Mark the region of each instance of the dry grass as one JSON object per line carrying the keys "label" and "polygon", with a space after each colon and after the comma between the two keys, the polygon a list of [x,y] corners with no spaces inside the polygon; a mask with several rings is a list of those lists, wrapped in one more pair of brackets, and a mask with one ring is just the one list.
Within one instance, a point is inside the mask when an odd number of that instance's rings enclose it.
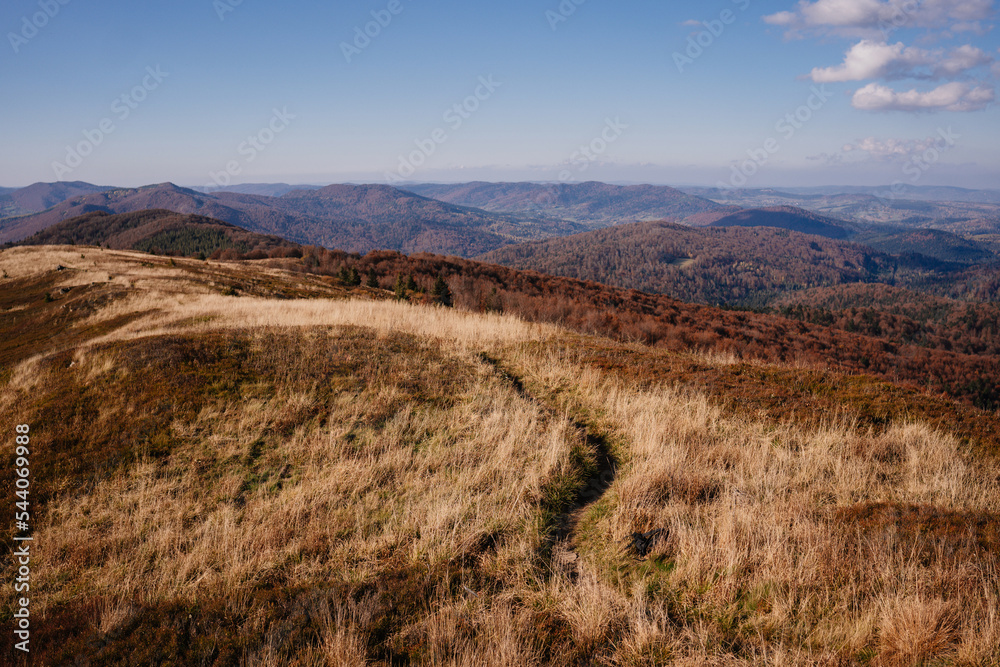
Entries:
{"label": "dry grass", "polygon": [[421,306],[405,302],[350,299],[280,301],[255,297],[233,298],[216,294],[198,295],[179,294],[171,297],[153,291],[116,303],[84,324],[92,324],[135,313],[144,313],[143,317],[93,342],[97,343],[179,333],[195,334],[224,329],[264,327],[296,328],[322,326],[365,326],[380,334],[399,332],[457,342],[465,348],[472,348],[548,338],[556,335],[557,329],[549,325],[528,323],[513,317],[494,314],[473,313]]}
{"label": "dry grass", "polygon": [[[368,300],[283,300],[219,295],[201,284],[183,290],[186,268],[159,266],[145,279],[128,253],[86,252],[113,256],[133,284],[131,297],[105,304],[86,324],[136,318],[61,355],[43,354],[23,360],[0,390],[0,413],[7,422],[35,406],[39,449],[47,446],[44,421],[68,392],[92,409],[77,451],[100,451],[96,433],[114,433],[118,423],[149,423],[148,449],[88,477],[70,477],[47,503],[36,531],[34,608],[53,643],[105,663],[128,664],[163,639],[177,662],[234,664],[629,665],[995,664],[1000,650],[1000,474],[995,460],[969,461],[957,439],[918,423],[899,423],[874,433],[835,420],[818,427],[737,417],[688,388],[636,386],[582,364],[559,331],[510,318]],[[568,539],[553,545],[554,512],[570,512],[596,437],[607,443],[618,473],[605,494],[577,511]],[[638,560],[626,546],[633,531],[666,529],[647,559]],[[28,250],[0,252],[0,263],[8,272],[31,271]],[[70,261],[61,250],[45,255],[47,261]]]}
{"label": "dry grass", "polygon": [[[701,396],[669,388],[642,391],[551,359],[544,373],[532,373],[542,393],[570,386],[577,391],[560,393],[563,401],[590,414],[593,426],[613,435],[624,462],[614,485],[583,521],[580,530],[592,540],[587,560],[611,583],[621,579],[619,605],[632,610],[627,623],[649,636],[649,618],[671,618],[674,626],[660,638],[681,659],[707,659],[737,652],[751,663],[780,664],[791,653],[808,646],[813,660],[825,655],[848,661],[861,660],[873,647],[884,664],[907,664],[962,656],[963,664],[988,664],[1000,651],[997,597],[997,542],[984,545],[975,523],[986,521],[995,532],[1000,511],[1000,491],[995,463],[985,468],[968,464],[956,440],[918,424],[899,424],[880,434],[860,433],[850,425],[832,424],[820,429],[772,425],[729,417]],[[920,524],[908,531],[889,521],[862,530],[842,521],[836,510],[868,503],[929,507]],[[658,543],[648,561],[638,565],[620,548],[632,532],[665,527],[670,536]],[[609,608],[603,594],[590,594],[593,609]],[[643,606],[635,607],[636,587],[651,594]],[[540,367],[536,358],[519,361],[526,373]],[[636,649],[623,644],[621,662],[632,660]],[[964,520],[940,522],[935,518],[947,514]]]}

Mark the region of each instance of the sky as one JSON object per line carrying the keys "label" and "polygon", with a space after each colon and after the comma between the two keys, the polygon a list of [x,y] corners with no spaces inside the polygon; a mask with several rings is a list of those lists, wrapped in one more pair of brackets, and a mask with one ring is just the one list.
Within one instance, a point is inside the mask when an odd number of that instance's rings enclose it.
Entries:
{"label": "sky", "polygon": [[233,0],[6,0],[0,7],[0,85],[0,187],[61,180],[131,187],[168,181],[189,186],[265,183],[522,181],[646,183],[730,187],[908,184],[1000,188],[1000,112],[995,89],[1000,78],[1000,38],[995,0],[507,0],[364,0],[352,2]]}

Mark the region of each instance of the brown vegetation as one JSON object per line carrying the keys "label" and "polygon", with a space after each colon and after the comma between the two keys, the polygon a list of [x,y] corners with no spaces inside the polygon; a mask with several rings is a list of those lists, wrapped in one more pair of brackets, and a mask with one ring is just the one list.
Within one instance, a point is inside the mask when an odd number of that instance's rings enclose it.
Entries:
{"label": "brown vegetation", "polygon": [[413,275],[425,295],[439,276],[445,276],[457,306],[469,310],[513,313],[525,320],[552,323],[584,333],[602,335],[678,351],[695,350],[780,363],[864,373],[977,401],[982,407],[996,409],[1000,391],[1000,358],[987,350],[967,347],[926,346],[922,340],[897,340],[865,331],[836,330],[829,322],[796,321],[768,314],[721,309],[684,303],[668,297],[471,261],[420,254],[409,257],[390,252],[376,252],[361,256],[307,247],[303,258],[278,263],[284,267],[336,276],[346,265],[365,275],[373,270],[381,287],[391,289],[397,276]]}

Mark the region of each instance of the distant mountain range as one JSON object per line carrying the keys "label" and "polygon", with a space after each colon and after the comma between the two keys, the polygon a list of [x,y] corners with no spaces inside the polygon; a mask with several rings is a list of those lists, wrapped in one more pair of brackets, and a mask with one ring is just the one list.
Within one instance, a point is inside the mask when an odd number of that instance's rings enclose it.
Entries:
{"label": "distant mountain range", "polygon": [[223,187],[192,186],[190,189],[207,194],[212,194],[222,192],[233,192],[235,193],[279,197],[294,190],[313,190],[320,189],[325,186],[317,185],[290,185],[286,183],[253,183],[249,184],[240,184]]}
{"label": "distant mountain range", "polygon": [[[669,220],[693,227],[723,227],[772,228],[836,240],[868,244],[869,255],[915,255],[906,262],[930,266],[943,263],[966,265],[995,262],[1000,244],[1000,204],[888,200],[868,194],[793,193],[781,190],[696,190],[717,201],[665,186],[628,186],[599,183],[559,184],[518,183],[412,184],[404,190],[386,185],[295,186],[287,184],[248,184],[206,193],[167,183],[136,188],[114,188],[75,182],[38,184],[0,194],[7,212],[17,212],[0,220],[0,242],[18,241],[72,218],[97,212],[114,215],[156,209],[214,219],[255,233],[282,237],[292,243],[321,246],[362,253],[377,249],[476,257],[524,242],[558,238],[635,221]],[[720,295],[707,288],[688,286],[680,292],[688,298],[713,303]],[[534,268],[554,271],[564,253],[560,244],[549,244],[557,258],[539,259]],[[667,287],[645,273],[632,286],[659,291]],[[754,245],[729,249],[733,256],[754,257]],[[622,250],[604,243],[605,252],[621,254]],[[792,270],[793,282],[805,274]],[[738,296],[742,287],[722,295]],[[942,188],[940,194],[954,193],[956,189]]]}
{"label": "distant mountain range", "polygon": [[40,213],[0,221],[0,241],[17,241],[62,221],[91,212],[124,213],[152,209],[162,209],[214,218],[258,233],[275,234],[299,243],[321,245],[356,252],[385,249],[413,252],[422,251],[465,256],[480,254],[510,243],[578,232],[586,228],[576,223],[558,220],[526,218],[510,214],[498,214],[445,203],[383,185],[334,185],[315,190],[293,190],[280,197],[223,192],[208,195],[166,183],[134,189],[115,189],[74,197]]}
{"label": "distant mountain range", "polygon": [[918,201],[937,201],[1000,204],[1000,189],[972,189],[948,186],[919,186],[903,183],[877,187],[863,186],[830,186],[787,188],[785,190],[794,194],[819,195],[829,195],[840,194],[855,195],[859,194],[886,197],[891,193],[897,197]]}
{"label": "distant mountain range", "polygon": [[82,195],[100,192],[113,188],[105,186],[98,186],[79,181],[75,182],[36,183],[26,187],[17,189],[0,189],[0,218],[27,215],[45,210],[68,199]]}
{"label": "distant mountain range", "polygon": [[904,227],[931,227],[959,233],[971,232],[992,233],[1000,232],[1000,191],[982,190],[964,190],[960,188],[898,186],[894,188],[857,188],[724,189],[712,188],[685,188],[684,192],[709,199],[723,205],[744,208],[796,207],[841,220],[858,224],[886,224]]}
{"label": "distant mountain range", "polygon": [[973,189],[945,186],[918,186],[902,183],[892,185],[878,186],[832,186],[765,188],[750,189],[706,187],[693,186],[680,188],[685,193],[714,200],[722,199],[726,200],[765,196],[776,196],[782,198],[808,198],[819,199],[829,197],[870,197],[895,200],[1000,204],[1000,189]]}
{"label": "distant mountain range", "polygon": [[561,218],[600,227],[632,221],[669,219],[679,221],[693,214],[720,209],[721,205],[701,197],[690,195],[672,187],[648,185],[621,186],[595,182],[571,184],[505,183],[474,182],[461,184],[424,184],[405,186],[409,191],[451,203],[475,207],[490,211],[500,211]]}

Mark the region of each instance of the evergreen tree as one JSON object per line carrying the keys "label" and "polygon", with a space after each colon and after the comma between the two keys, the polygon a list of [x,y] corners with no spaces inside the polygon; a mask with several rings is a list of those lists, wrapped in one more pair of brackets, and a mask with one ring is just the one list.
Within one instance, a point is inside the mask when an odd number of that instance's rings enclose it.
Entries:
{"label": "evergreen tree", "polygon": [[438,303],[447,307],[451,307],[453,304],[452,295],[448,286],[442,275],[439,275],[434,284],[432,291],[432,295],[434,302]]}
{"label": "evergreen tree", "polygon": [[370,267],[367,273],[367,277],[366,286],[370,288],[378,288],[380,287],[377,274],[374,267]]}
{"label": "evergreen tree", "polygon": [[394,287],[395,295],[397,299],[406,299],[407,284],[402,274],[398,272]]}
{"label": "evergreen tree", "polygon": [[418,287],[411,272],[407,277],[405,287],[405,289],[409,291],[414,292],[418,291]]}

